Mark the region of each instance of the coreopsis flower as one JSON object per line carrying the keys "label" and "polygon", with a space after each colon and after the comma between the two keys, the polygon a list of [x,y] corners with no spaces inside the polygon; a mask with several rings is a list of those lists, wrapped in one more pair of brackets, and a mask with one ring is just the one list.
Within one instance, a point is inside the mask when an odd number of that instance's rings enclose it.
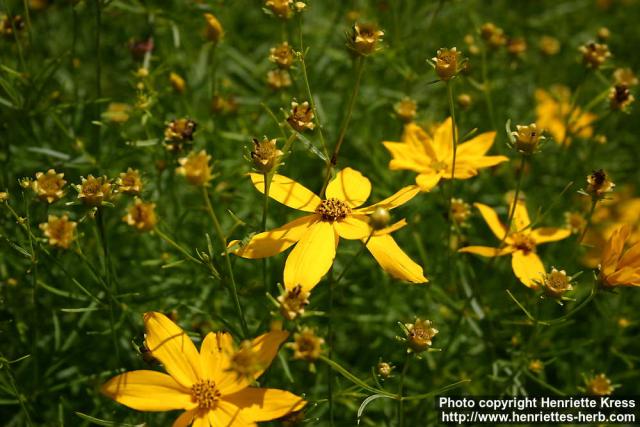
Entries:
{"label": "coreopsis flower", "polygon": [[614,231],[604,246],[600,263],[598,279],[602,287],[609,288],[620,286],[640,286],[640,242],[636,243],[625,251],[625,245],[631,233],[631,227],[627,224],[623,224]]}
{"label": "coreopsis flower", "polygon": [[614,80],[616,84],[626,85],[628,87],[632,87],[638,85],[638,79],[630,68],[617,68],[613,74]]}
{"label": "coreopsis flower", "polygon": [[265,7],[269,10],[276,16],[283,19],[289,19],[293,12],[291,7],[293,4],[293,0],[265,0]]}
{"label": "coreopsis flower", "polygon": [[169,76],[169,80],[170,84],[175,91],[179,93],[184,93],[186,85],[186,83],[184,79],[178,74],[174,72],[171,72]]}
{"label": "coreopsis flower", "polygon": [[514,141],[513,145],[517,151],[523,154],[530,155],[535,153],[538,149],[541,141],[545,139],[543,135],[543,130],[538,128],[537,124],[533,123],[527,126],[519,125],[516,126],[516,131],[513,131],[512,134]]}
{"label": "coreopsis flower", "polygon": [[183,147],[183,143],[193,141],[193,137],[197,127],[197,123],[190,119],[182,118],[170,121],[165,128],[164,135],[166,147],[169,151],[180,151]]}
{"label": "coreopsis flower", "polygon": [[406,341],[409,349],[415,353],[421,353],[427,350],[432,344],[432,340],[439,331],[435,328],[430,320],[422,320],[417,317],[414,323],[410,323],[403,325],[406,329]]}
{"label": "coreopsis flower", "polygon": [[281,344],[288,336],[288,332],[274,331],[261,335],[251,341],[251,348],[254,353],[255,361],[261,368],[254,371],[250,378],[236,375],[232,370],[232,357],[236,352],[231,335],[225,332],[209,333],[203,341],[199,352],[187,334],[162,313],[153,312],[144,314],[146,334],[145,344],[151,355],[163,364],[167,374],[158,371],[142,370],[130,371],[112,378],[101,387],[102,393],[119,403],[139,411],[162,411],[185,410],[174,422],[173,426],[186,426],[191,424],[202,427],[211,425],[238,426],[250,426],[258,422],[272,420],[302,409],[306,403],[302,398],[284,390],[252,387],[252,383],[269,367]]}
{"label": "coreopsis flower", "polygon": [[553,138],[558,144],[568,145],[572,142],[572,137],[589,138],[593,136],[594,131],[592,123],[598,118],[595,114],[583,111],[580,107],[571,104],[569,90],[565,87],[557,87],[553,95],[546,91],[538,88],[535,92],[535,96],[537,103],[536,110],[537,118],[536,122],[539,127],[545,129]]}
{"label": "coreopsis flower", "polygon": [[514,56],[519,56],[525,53],[527,49],[527,44],[526,40],[522,37],[516,37],[508,40],[506,48],[508,53]]}
{"label": "coreopsis flower", "polygon": [[[367,242],[366,247],[383,269],[394,277],[414,283],[423,283],[427,281],[420,266],[413,261],[403,252],[389,234],[406,225],[406,221],[401,221],[384,229],[372,232],[367,217],[379,207],[390,209],[403,205],[417,195],[420,190],[415,186],[407,186],[388,198],[367,207],[361,207],[371,194],[371,182],[359,172],[350,168],[345,168],[328,184],[324,201],[302,185],[282,175],[273,175],[268,196],[291,208],[308,213],[281,227],[254,235],[247,244],[232,251],[240,257],[253,259],[273,256],[295,245],[286,260],[284,271],[284,283],[287,290],[301,284],[303,290],[308,292],[316,285],[332,266],[340,238]],[[250,177],[254,185],[260,192],[264,192],[264,176],[251,172]],[[238,245],[239,241],[232,241],[230,247]]]}
{"label": "coreopsis flower", "polygon": [[583,215],[579,212],[565,212],[564,217],[565,215],[565,221],[566,227],[570,230],[572,234],[581,234],[587,222]]}
{"label": "coreopsis flower", "polygon": [[303,290],[301,286],[297,285],[290,289],[285,289],[283,293],[277,299],[280,305],[280,313],[288,320],[293,320],[304,314],[305,307],[309,304],[309,292]]}
{"label": "coreopsis flower", "polygon": [[284,69],[277,69],[271,70],[267,73],[267,83],[271,88],[275,90],[279,90],[291,86],[292,82],[291,77],[288,71]]}
{"label": "coreopsis flower", "polygon": [[406,123],[410,123],[415,119],[417,112],[417,105],[416,101],[408,97],[406,97],[394,105],[394,111],[396,115],[402,122]]}
{"label": "coreopsis flower", "polygon": [[290,113],[287,118],[287,121],[292,128],[299,132],[303,132],[307,130],[313,130],[315,127],[313,110],[308,101],[305,101],[300,104],[292,100]]}
{"label": "coreopsis flower", "polygon": [[130,104],[113,102],[108,105],[106,112],[102,113],[102,117],[106,120],[115,123],[124,123],[128,121],[130,117],[131,108]]}
{"label": "coreopsis flower", "polygon": [[507,39],[502,28],[497,27],[494,23],[488,22],[481,26],[480,31],[481,38],[486,41],[489,46],[495,49],[505,45],[507,41]]}
{"label": "coreopsis flower", "polygon": [[141,193],[143,184],[138,170],[135,170],[129,167],[126,172],[120,173],[116,181],[118,192],[133,195],[138,195]]}
{"label": "coreopsis flower", "polygon": [[567,275],[565,270],[557,270],[554,266],[550,272],[544,274],[540,282],[543,290],[548,297],[555,298],[562,298],[566,292],[573,290],[572,281],[572,277]]}
{"label": "coreopsis flower", "polygon": [[[417,172],[416,182],[422,191],[428,191],[435,187],[441,179],[451,179],[453,164],[452,118],[449,118],[437,126],[432,136],[415,123],[405,125],[402,142],[383,142],[384,146],[388,149],[392,156],[389,166],[390,170],[411,170]],[[478,174],[479,169],[491,167],[509,160],[504,156],[485,156],[493,144],[497,132],[487,132],[479,135],[464,143],[458,145],[456,158],[454,179],[468,179]]]}
{"label": "coreopsis flower", "polygon": [[386,362],[379,362],[376,367],[376,371],[378,375],[379,376],[384,379],[386,379],[390,377],[392,372],[394,368],[390,363]]}
{"label": "coreopsis flower", "polygon": [[611,57],[611,54],[607,45],[593,42],[590,42],[580,47],[579,49],[583,56],[583,61],[585,65],[589,68],[597,69],[604,64],[609,57]]}
{"label": "coreopsis flower", "polygon": [[50,204],[60,199],[64,196],[65,192],[64,185],[65,187],[66,182],[63,178],[65,173],[58,173],[53,169],[49,169],[46,173],[38,172],[35,176],[35,180],[29,182],[38,198]]}
{"label": "coreopsis flower", "polygon": [[148,231],[153,229],[158,221],[155,212],[155,203],[145,203],[140,198],[135,198],[134,203],[129,206],[127,214],[123,218],[124,222],[140,231]]}
{"label": "coreopsis flower", "polygon": [[597,198],[601,198],[608,193],[612,192],[615,187],[615,183],[613,183],[608,175],[602,168],[598,170],[594,171],[589,175],[587,177],[587,184],[586,193],[592,197]]}
{"label": "coreopsis flower", "polygon": [[81,184],[76,187],[78,193],[78,197],[85,205],[93,207],[100,206],[102,202],[109,201],[112,195],[112,184],[107,177],[103,176],[97,178],[90,174],[87,178],[81,176]]}
{"label": "coreopsis flower", "polygon": [[217,43],[222,39],[224,35],[224,31],[222,26],[218,19],[214,15],[210,13],[206,13],[202,16],[204,16],[206,23],[204,34],[206,39],[215,43]]}
{"label": "coreopsis flower", "polygon": [[293,50],[287,41],[269,49],[270,50],[269,60],[274,63],[279,67],[284,69],[288,69],[293,65],[294,57],[294,52]]}
{"label": "coreopsis flower", "polygon": [[178,161],[180,165],[176,170],[177,173],[186,177],[187,181],[193,185],[198,186],[207,186],[212,177],[212,172],[210,164],[211,156],[207,154],[205,150],[201,150],[200,152],[190,152],[187,157],[180,158]]}
{"label": "coreopsis flower", "polygon": [[539,359],[533,359],[535,360],[531,360],[528,366],[529,370],[535,373],[539,373],[543,372],[544,368],[544,366],[543,362]]}
{"label": "coreopsis flower", "polygon": [[375,52],[379,48],[378,46],[381,41],[384,34],[375,23],[355,23],[350,34],[348,46],[357,54],[365,56]]}
{"label": "coreopsis flower", "polygon": [[613,386],[610,379],[603,373],[599,374],[586,380],[585,388],[588,395],[595,396],[607,396],[612,394],[614,390]]}
{"label": "coreopsis flower", "polygon": [[77,225],[75,221],[70,221],[68,215],[64,214],[61,218],[54,215],[48,215],[48,221],[39,225],[40,229],[42,230],[50,245],[56,247],[64,249],[68,249],[71,245],[75,238],[75,232]]}
{"label": "coreopsis flower", "polygon": [[438,49],[436,57],[431,58],[435,65],[435,70],[440,79],[444,81],[447,81],[456,76],[460,70],[459,68],[460,64],[460,59],[461,53],[454,47],[450,49],[445,48]]}
{"label": "coreopsis flower", "polygon": [[471,215],[471,206],[463,200],[459,198],[452,198],[451,201],[451,215],[453,219],[457,224],[461,224],[467,221],[467,220]]}
{"label": "coreopsis flower", "polygon": [[294,333],[294,342],[286,344],[286,347],[290,348],[294,351],[293,359],[298,360],[303,360],[312,362],[318,359],[322,353],[322,347],[325,342],[323,338],[317,336],[314,330],[308,327],[303,327],[300,332]]}
{"label": "coreopsis flower", "polygon": [[255,170],[263,174],[270,173],[279,161],[283,154],[281,150],[277,149],[276,143],[276,139],[269,139],[265,136],[262,141],[255,138],[252,140],[254,147],[250,153],[253,166]]}
{"label": "coreopsis flower", "polygon": [[501,223],[496,212],[488,206],[480,203],[474,204],[495,236],[504,243],[502,247],[469,246],[459,249],[459,252],[471,253],[485,257],[492,257],[508,255],[512,256],[512,268],[515,275],[525,286],[536,289],[540,279],[545,272],[545,268],[536,251],[538,245],[564,239],[570,235],[570,230],[561,228],[551,227],[532,228],[525,201],[517,200],[510,231]]}
{"label": "coreopsis flower", "polygon": [[541,52],[545,55],[550,56],[556,55],[560,50],[560,42],[557,38],[545,35],[540,38],[539,44],[539,48]]}
{"label": "coreopsis flower", "polygon": [[623,84],[617,84],[611,88],[609,95],[609,105],[612,110],[616,110],[627,111],[630,104],[634,102],[635,98],[630,92],[629,88]]}

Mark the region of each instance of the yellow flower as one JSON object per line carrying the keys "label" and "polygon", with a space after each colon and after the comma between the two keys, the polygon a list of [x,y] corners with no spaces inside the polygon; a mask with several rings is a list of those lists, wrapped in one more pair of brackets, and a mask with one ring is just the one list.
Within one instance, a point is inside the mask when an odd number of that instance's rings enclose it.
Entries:
{"label": "yellow flower", "polygon": [[85,205],[92,206],[99,206],[103,201],[107,201],[111,198],[112,192],[112,185],[105,176],[96,178],[90,174],[87,178],[81,177],[81,185],[77,186],[79,192],[78,197]]}
{"label": "yellow flower", "polygon": [[405,123],[409,123],[413,121],[416,116],[417,112],[417,105],[416,101],[408,97],[406,97],[394,105],[394,109],[395,113],[400,120]]}
{"label": "yellow flower", "polygon": [[629,88],[624,84],[617,84],[611,88],[609,95],[610,108],[614,110],[628,111],[627,110],[630,104],[634,102],[635,98],[630,92]]}
{"label": "yellow flower", "polygon": [[638,79],[630,68],[619,68],[614,71],[613,76],[616,84],[622,84],[631,87],[638,85]]}
{"label": "yellow flower", "polygon": [[539,373],[543,372],[544,368],[544,366],[543,362],[539,359],[534,359],[530,361],[528,368],[531,371],[535,373]]}
{"label": "yellow flower", "polygon": [[0,203],[6,202],[9,198],[10,197],[8,192],[4,191],[2,192],[0,192]]}
{"label": "yellow flower", "polygon": [[155,203],[144,203],[140,198],[136,198],[133,204],[129,206],[127,215],[123,216],[123,221],[129,225],[141,231],[148,231],[153,229],[158,221],[155,212]]}
{"label": "yellow flower", "polygon": [[524,154],[530,155],[536,152],[541,141],[545,139],[542,129],[538,129],[537,125],[534,123],[527,126],[516,125],[517,130],[511,133],[515,140],[514,147],[520,152]]}
{"label": "yellow flower", "polygon": [[291,104],[291,108],[289,116],[287,117],[287,121],[292,128],[299,132],[303,132],[307,130],[312,130],[315,128],[315,124],[313,123],[314,115],[313,111],[307,100],[300,104],[294,101]]}
{"label": "yellow flower", "polygon": [[280,313],[288,320],[292,320],[304,314],[305,307],[309,304],[309,292],[304,291],[300,285],[299,285],[289,289],[285,289],[283,294],[278,297],[277,300],[280,304]]}
{"label": "yellow flower", "polygon": [[577,212],[565,212],[564,217],[565,215],[565,223],[567,227],[571,232],[573,234],[580,234],[586,225],[587,221],[581,213]]}
{"label": "yellow flower", "polygon": [[603,250],[600,266],[599,277],[600,284],[604,287],[627,286],[640,286],[640,242],[635,244],[625,251],[624,248],[631,232],[631,226],[624,224],[616,229],[606,243]]}
{"label": "yellow flower", "polygon": [[49,169],[46,173],[38,172],[35,176],[36,179],[32,182],[32,189],[41,200],[45,200],[50,204],[60,199],[64,196],[65,192],[64,187],[67,182],[63,179],[64,175],[63,173],[58,173],[53,169]]}
{"label": "yellow flower", "polygon": [[277,90],[285,88],[291,86],[292,82],[291,77],[288,71],[284,69],[275,69],[277,70],[272,70],[267,73],[267,83],[272,89]]}
{"label": "yellow flower", "polygon": [[184,78],[183,78],[178,74],[174,72],[171,72],[169,76],[169,81],[174,90],[179,93],[184,93],[186,85]]}
{"label": "yellow flower", "polygon": [[453,219],[456,223],[461,224],[465,222],[469,218],[471,214],[471,209],[470,205],[463,200],[459,198],[451,198],[451,214]]}
{"label": "yellow flower", "polygon": [[615,183],[611,180],[607,173],[602,169],[594,171],[589,175],[587,177],[587,185],[586,192],[593,197],[598,198],[602,198],[605,194],[613,191],[615,187]]}
{"label": "yellow flower", "polygon": [[285,345],[290,348],[294,351],[293,359],[297,360],[315,361],[322,354],[322,346],[325,341],[323,338],[317,336],[313,330],[309,327],[305,327],[299,332],[294,335],[294,342]]}
{"label": "yellow flower", "polygon": [[167,124],[164,132],[165,142],[166,149],[174,152],[182,150],[184,142],[191,142],[196,131],[197,127],[197,123],[190,119],[182,118],[180,119],[173,120]]}
{"label": "yellow flower", "polygon": [[116,182],[118,186],[118,191],[122,193],[134,195],[138,195],[142,190],[142,181],[138,170],[135,170],[129,167],[126,172],[120,173],[119,177]]}
{"label": "yellow flower", "polygon": [[590,42],[578,48],[583,55],[583,61],[587,67],[597,69],[604,64],[607,59],[611,56],[608,46],[605,44],[601,44],[593,42]]}
{"label": "yellow flower", "polygon": [[379,362],[376,367],[376,371],[379,376],[384,379],[389,378],[394,368],[390,363],[386,362]]}
{"label": "yellow flower", "polygon": [[128,121],[130,117],[131,107],[129,104],[112,102],[107,106],[107,111],[102,114],[103,118],[109,121],[116,123],[124,123]]}
{"label": "yellow flower", "polygon": [[211,156],[207,154],[205,150],[201,150],[199,153],[192,152],[186,157],[180,158],[179,161],[180,166],[176,170],[177,173],[186,177],[187,181],[192,184],[198,186],[206,186],[212,178],[212,171],[209,162],[211,160]]}
{"label": "yellow flower", "polygon": [[570,100],[570,94],[567,88],[561,86],[556,88],[554,96],[548,92],[541,89],[535,90],[537,122],[537,126],[548,131],[556,142],[560,144],[567,145],[571,144],[571,137],[576,136],[582,138],[588,138],[592,137],[594,132],[592,124],[598,118],[595,114],[588,112],[583,112],[581,108],[577,106],[572,106]]}
{"label": "yellow flower", "polygon": [[[302,185],[282,175],[274,175],[270,186],[269,197],[291,208],[302,211],[308,214],[278,228],[254,235],[247,244],[234,250],[235,255],[253,259],[273,256],[295,245],[286,261],[284,271],[284,283],[287,290],[301,284],[303,291],[310,291],[321,279],[333,264],[339,239],[368,241],[367,248],[384,270],[394,277],[414,283],[423,283],[428,280],[423,276],[422,268],[408,257],[389,234],[406,225],[404,220],[384,229],[373,232],[366,217],[380,206],[390,209],[400,206],[412,199],[420,190],[415,186],[404,187],[391,197],[367,207],[360,207],[369,197],[371,190],[371,182],[359,172],[350,168],[345,168],[330,182],[326,190],[326,198],[323,200]],[[252,173],[250,177],[254,185],[260,192],[264,192],[263,175]],[[229,246],[236,246],[239,241],[232,241]]]}
{"label": "yellow flower", "polygon": [[224,35],[224,31],[220,22],[214,15],[209,13],[205,13],[204,17],[206,21],[205,33],[205,37],[209,40],[215,43],[220,41]]}
{"label": "yellow flower", "polygon": [[506,44],[507,40],[503,29],[498,27],[492,22],[487,22],[481,26],[480,31],[481,38],[487,42],[489,46],[495,49],[500,47]]}
{"label": "yellow flower", "polygon": [[507,52],[514,56],[519,56],[526,52],[528,46],[525,39],[521,37],[516,37],[508,40],[507,47]]}
{"label": "yellow flower", "polygon": [[462,248],[458,252],[471,253],[486,257],[493,257],[512,254],[512,268],[515,275],[525,286],[536,289],[545,271],[544,265],[536,252],[537,245],[564,239],[570,235],[570,230],[552,227],[532,228],[526,206],[524,201],[519,200],[516,205],[511,228],[507,234],[506,228],[500,221],[496,212],[488,206],[480,203],[474,204],[491,230],[497,238],[504,241],[504,245],[500,248],[481,246],[470,246]]}
{"label": "yellow flower", "polygon": [[566,274],[565,270],[558,270],[554,267],[550,273],[545,273],[541,282],[543,288],[547,296],[554,298],[560,298],[567,292],[573,290],[572,282],[572,278]]}
{"label": "yellow flower", "polygon": [[553,37],[545,35],[541,37],[539,43],[539,47],[542,53],[548,56],[552,56],[557,54],[560,50],[560,44],[559,40]]}
{"label": "yellow flower", "polygon": [[276,46],[271,48],[270,51],[269,60],[277,65],[278,67],[288,69],[293,65],[294,55],[294,51],[286,41]]}
{"label": "yellow flower", "polygon": [[[401,142],[382,142],[394,158],[389,162],[389,168],[393,170],[411,170],[417,172],[416,182],[422,191],[428,191],[435,187],[441,179],[451,179],[453,159],[452,134],[451,118],[436,127],[433,137],[415,123],[406,124]],[[496,132],[487,132],[479,135],[464,143],[458,145],[454,179],[469,179],[476,175],[479,169],[493,166],[509,160],[504,156],[484,156],[493,144]]]}
{"label": "yellow flower", "polygon": [[283,154],[282,150],[277,149],[276,143],[276,139],[269,139],[265,136],[261,142],[255,138],[253,140],[254,147],[250,154],[253,166],[257,171],[263,174],[268,173],[274,168]]}
{"label": "yellow flower", "polygon": [[432,345],[432,339],[440,332],[434,328],[432,322],[429,320],[422,320],[417,318],[413,324],[405,324],[407,337],[406,338],[408,346],[413,352],[418,353],[424,352],[426,350]]}
{"label": "yellow flower", "polygon": [[66,214],[61,217],[58,217],[54,215],[48,215],[48,223],[43,223],[39,225],[40,228],[48,239],[50,245],[64,249],[68,249],[74,240],[77,223],[69,220],[68,216]]}
{"label": "yellow flower", "polygon": [[112,378],[101,387],[102,393],[122,404],[138,411],[160,411],[185,410],[176,420],[173,426],[186,426],[192,424],[201,427],[212,425],[217,426],[253,426],[256,422],[273,420],[303,408],[306,403],[302,398],[284,390],[251,387],[251,383],[261,376],[277,354],[279,346],[289,334],[280,330],[264,334],[251,341],[251,346],[262,369],[256,370],[251,378],[237,376],[230,370],[235,350],[231,336],[225,332],[210,333],[205,337],[199,353],[189,337],[183,330],[161,313],[153,312],[144,314],[146,333],[146,346],[153,357],[162,363],[168,374],[147,370],[130,371]]}
{"label": "yellow flower", "polygon": [[444,48],[438,49],[436,57],[431,58],[435,64],[435,69],[438,76],[445,81],[449,80],[455,76],[459,72],[458,64],[461,53],[457,51],[456,46],[450,49]]}
{"label": "yellow flower", "polygon": [[356,23],[353,27],[349,42],[349,45],[351,49],[361,55],[368,55],[376,51],[379,43],[384,35],[384,32],[380,30],[376,24],[370,23]]}
{"label": "yellow flower", "polygon": [[613,394],[614,388],[611,383],[610,379],[608,379],[604,373],[600,373],[586,381],[586,391],[588,395],[595,396],[605,396]]}
{"label": "yellow flower", "polygon": [[278,17],[283,19],[287,19],[291,16],[292,12],[291,6],[292,6],[294,0],[266,0],[265,6]]}

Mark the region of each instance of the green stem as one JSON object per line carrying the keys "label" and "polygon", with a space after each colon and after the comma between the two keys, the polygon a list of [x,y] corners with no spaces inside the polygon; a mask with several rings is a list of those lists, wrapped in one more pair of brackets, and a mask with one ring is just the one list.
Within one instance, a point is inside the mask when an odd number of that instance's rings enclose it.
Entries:
{"label": "green stem", "polygon": [[454,184],[456,163],[458,139],[457,132],[457,126],[455,112],[453,90],[453,82],[450,80],[446,81],[449,105],[449,110],[451,118],[452,128],[452,156],[451,173],[449,185],[449,192],[447,200],[447,215],[448,219],[447,236],[447,247],[446,251],[447,255],[447,261],[450,283],[455,282],[455,271],[452,267],[452,263],[455,252],[451,250],[452,244],[452,230],[454,226],[454,219],[451,211],[452,205],[452,201],[454,194]]}
{"label": "green stem", "polygon": [[[334,286],[333,279],[333,268],[332,266],[329,272],[328,295],[329,300],[327,313],[328,319],[328,355],[330,360],[333,355],[333,347],[334,343],[333,334],[333,321],[332,317],[333,313]],[[330,366],[328,372],[328,396],[329,410],[330,426],[334,427],[334,398],[333,394],[334,374]]]}
{"label": "green stem", "polygon": [[356,262],[359,257],[364,251],[373,235],[375,230],[372,229],[368,237],[363,243],[363,245],[359,248],[358,252],[354,255],[349,263],[341,273],[335,281],[336,286],[340,281],[350,269]]}
{"label": "green stem", "polygon": [[202,192],[208,214],[210,216],[219,239],[220,243],[223,247],[226,266],[231,286],[231,291],[237,313],[240,321],[243,334],[246,339],[249,335],[249,333],[243,310],[240,303],[237,290],[237,287],[233,271],[227,246],[227,240],[216,214],[212,207],[207,188],[206,186],[202,186]]}
{"label": "green stem", "polygon": [[598,199],[597,197],[592,197],[590,210],[587,217],[587,222],[579,238],[577,243],[580,245],[585,237],[592,223],[592,219],[595,209],[597,205]]}
{"label": "green stem", "polygon": [[[102,7],[101,0],[95,0],[95,22],[96,26],[95,41],[95,87],[96,95],[94,120],[100,121],[100,106],[99,101],[102,96],[101,81],[101,76],[102,72],[101,67],[101,38],[102,16]],[[100,153],[102,152],[101,137],[101,126],[95,125],[95,138],[96,150]]]}
{"label": "green stem", "polygon": [[[267,229],[268,203],[269,205],[270,178],[268,173],[263,173],[264,187],[263,208],[261,226],[261,231],[266,231]],[[267,275],[267,259],[266,257],[262,259],[262,271],[264,287],[266,292],[269,292],[269,287]]]}
{"label": "green stem", "polygon": [[20,393],[15,382],[15,379],[11,370],[10,366],[10,362],[5,360],[1,360],[2,364],[6,371],[9,381],[12,390],[15,397],[18,401],[23,412],[26,418],[27,425],[32,426],[34,425],[31,419],[30,414],[26,405],[25,404],[25,398]]}
{"label": "green stem", "polygon": [[186,250],[158,228],[156,227],[154,231],[160,238],[183,254],[186,258],[193,262],[197,264],[202,264],[202,262],[194,257]]}
{"label": "green stem", "polygon": [[[401,372],[398,392],[397,395],[399,396],[403,396],[404,390],[404,385],[406,374],[407,373],[411,358],[411,354],[407,352],[405,358],[403,368]],[[398,402],[398,427],[404,427],[404,401],[401,397]]]}
{"label": "green stem", "polygon": [[521,160],[517,171],[516,184],[513,200],[512,204],[511,204],[506,226],[505,228],[505,232],[500,243],[499,247],[502,247],[511,230],[511,226],[514,218],[519,196],[520,192],[522,179],[524,174],[523,172],[525,167],[526,157],[524,154],[521,154]]}

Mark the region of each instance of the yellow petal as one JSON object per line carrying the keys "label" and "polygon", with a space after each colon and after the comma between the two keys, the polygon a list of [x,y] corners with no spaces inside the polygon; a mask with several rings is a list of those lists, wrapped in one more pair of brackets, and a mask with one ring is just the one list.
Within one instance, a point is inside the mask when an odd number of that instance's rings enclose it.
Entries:
{"label": "yellow petal", "polygon": [[[275,174],[272,179],[269,190],[269,197],[291,208],[309,212],[314,212],[322,200],[312,192],[302,185],[291,179],[281,175]],[[250,173],[251,179],[256,189],[264,194],[264,177],[262,174]]]}
{"label": "yellow petal", "polygon": [[204,377],[210,379],[214,379],[219,390],[223,393],[232,393],[245,388],[251,385],[250,379],[236,374],[230,371],[231,363],[231,358],[236,349],[233,343],[233,338],[229,333],[223,332],[209,333],[205,338],[201,347],[200,354]]}
{"label": "yellow petal", "polygon": [[371,237],[367,244],[367,248],[382,268],[393,277],[402,280],[408,281],[414,283],[425,283],[429,281],[424,277],[422,267],[416,263],[401,249],[390,234]]}
{"label": "yellow petal", "polygon": [[356,240],[368,237],[371,233],[371,228],[366,220],[366,216],[358,215],[350,215],[343,220],[334,222],[333,224],[336,231],[340,237],[351,240]]}
{"label": "yellow petal", "polygon": [[133,409],[141,411],[163,411],[194,408],[197,404],[192,401],[190,389],[184,387],[169,375],[160,372],[147,370],[139,370],[125,373],[112,378],[101,387],[101,392],[112,399]]}
{"label": "yellow petal", "polygon": [[279,350],[282,343],[288,338],[289,334],[287,331],[277,330],[273,330],[257,337],[252,340],[252,350],[257,356],[257,363],[262,369],[254,374],[254,378],[257,379],[268,369]]}
{"label": "yellow petal", "polygon": [[369,180],[358,171],[351,168],[347,167],[336,174],[335,178],[328,184],[325,194],[327,199],[334,198],[344,201],[351,207],[357,207],[362,205],[368,198],[371,192],[371,184]]}
{"label": "yellow petal", "polygon": [[300,410],[306,405],[306,402],[300,397],[286,391],[276,389],[258,388],[251,387],[234,394],[223,396],[223,401],[230,403],[239,408],[242,416],[245,419],[256,422],[273,420]]}
{"label": "yellow petal", "polygon": [[427,192],[434,188],[439,182],[442,177],[441,173],[434,172],[432,173],[425,173],[421,174],[416,177],[416,182],[422,192]]}
{"label": "yellow petal", "polygon": [[526,255],[523,251],[519,250],[512,253],[512,268],[517,278],[527,287],[534,288],[538,287],[542,276],[545,272],[545,268],[538,255],[534,252],[530,252]]}
{"label": "yellow petal", "polygon": [[411,185],[402,188],[393,195],[379,202],[374,204],[367,207],[357,209],[357,212],[365,214],[369,214],[374,212],[378,207],[382,207],[386,209],[393,209],[406,203],[416,196],[420,192],[420,188],[415,185]]}
{"label": "yellow petal", "polygon": [[[210,411],[197,411],[193,420],[193,422],[192,427],[211,427],[211,425],[209,419],[209,415]],[[216,424],[216,426],[219,425],[229,426],[232,424]]]}
{"label": "yellow petal", "polygon": [[182,413],[174,422],[171,427],[186,427],[190,425],[199,412],[201,412],[199,408],[197,408]]}
{"label": "yellow petal", "polygon": [[437,159],[437,157],[433,147],[433,140],[429,134],[417,124],[413,123],[407,123],[404,128],[402,139],[412,150],[412,152],[416,153],[420,159],[424,158],[425,163],[428,164]]}
{"label": "yellow petal", "polygon": [[534,240],[536,244],[540,244],[550,242],[562,240],[566,238],[571,234],[570,230],[558,228],[550,227],[541,227],[531,231],[530,235]]}
{"label": "yellow petal", "polygon": [[433,142],[434,150],[437,157],[440,161],[444,161],[450,163],[452,162],[453,149],[452,146],[453,142],[452,137],[452,122],[451,117],[449,117],[437,127],[434,135]]}
{"label": "yellow petal", "polygon": [[490,149],[494,142],[496,134],[497,133],[493,131],[480,134],[466,142],[459,145],[456,153],[461,159],[467,157],[482,157]]}
{"label": "yellow petal", "polygon": [[629,267],[623,267],[623,268],[606,277],[607,283],[611,286],[640,286],[640,269]]}
{"label": "yellow petal", "polygon": [[[247,244],[236,249],[233,253],[241,257],[253,259],[273,256],[284,251],[297,242],[304,234],[316,218],[316,215],[306,215],[277,228],[254,235]],[[230,248],[236,245],[240,242],[236,240],[229,243]]]}
{"label": "yellow petal", "polygon": [[427,156],[418,152],[407,143],[391,142],[387,142],[383,142],[386,149],[390,152],[393,157],[389,164],[389,168],[392,170],[412,170],[418,172],[428,167],[430,161]]}
{"label": "yellow petal", "polygon": [[521,231],[527,228],[531,223],[527,209],[526,204],[523,200],[518,200],[515,209],[512,222],[512,229],[516,231]]}
{"label": "yellow petal", "polygon": [[392,233],[406,226],[408,224],[407,223],[406,219],[401,219],[401,220],[389,226],[379,230],[374,231],[374,236],[378,236]]}
{"label": "yellow petal", "polygon": [[515,250],[509,246],[505,246],[504,248],[500,248],[481,246],[467,246],[458,250],[458,252],[465,253],[470,253],[478,255],[485,257],[494,257],[501,256],[512,253]]}
{"label": "yellow petal", "polygon": [[150,351],[151,355],[162,362],[167,372],[179,383],[185,387],[189,388],[202,377],[201,374],[200,357],[194,344],[185,332],[178,326],[163,314],[156,312],[150,312],[144,314],[144,320],[146,332],[146,345]]}
{"label": "yellow petal", "polygon": [[623,267],[628,266],[635,268],[640,268],[640,242],[634,245],[626,251],[619,261],[619,266]]}
{"label": "yellow petal", "polygon": [[480,212],[483,218],[494,234],[498,239],[502,240],[505,236],[506,230],[505,226],[501,223],[496,212],[490,207],[486,205],[479,203],[474,203],[474,205]]}
{"label": "yellow petal", "polygon": [[323,221],[319,221],[311,225],[307,231],[291,252],[286,261],[284,271],[284,281],[286,289],[290,289],[300,284],[305,291],[311,290],[322,278],[327,272],[331,266],[335,257],[336,249],[338,238],[331,223]]}
{"label": "yellow petal", "polygon": [[245,417],[240,409],[231,403],[221,400],[220,400],[215,410],[209,412],[209,422],[212,427],[257,427],[257,424]]}
{"label": "yellow petal", "polygon": [[608,276],[615,271],[623,250],[625,242],[627,239],[631,231],[629,225],[624,224],[614,230],[611,236],[605,245],[603,252],[601,266],[602,273]]}

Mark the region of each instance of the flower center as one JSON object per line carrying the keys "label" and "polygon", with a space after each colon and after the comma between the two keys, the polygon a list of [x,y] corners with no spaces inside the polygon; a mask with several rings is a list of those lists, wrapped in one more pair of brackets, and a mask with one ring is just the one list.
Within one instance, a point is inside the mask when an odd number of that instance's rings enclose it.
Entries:
{"label": "flower center", "polygon": [[351,208],[344,202],[335,198],[328,198],[330,199],[323,200],[316,210],[316,212],[322,216],[322,220],[329,222],[339,221],[344,219],[351,214]]}
{"label": "flower center", "polygon": [[523,251],[527,253],[534,251],[536,245],[534,240],[529,236],[523,233],[514,233],[512,236],[513,244],[516,248]]}
{"label": "flower center", "polygon": [[433,169],[437,172],[439,172],[447,169],[447,165],[445,162],[441,161],[433,161],[430,166]]}
{"label": "flower center", "polygon": [[220,390],[219,392],[214,381],[206,379],[207,380],[201,380],[193,385],[191,389],[193,400],[198,403],[199,408],[204,409],[210,409],[215,407],[221,396]]}

